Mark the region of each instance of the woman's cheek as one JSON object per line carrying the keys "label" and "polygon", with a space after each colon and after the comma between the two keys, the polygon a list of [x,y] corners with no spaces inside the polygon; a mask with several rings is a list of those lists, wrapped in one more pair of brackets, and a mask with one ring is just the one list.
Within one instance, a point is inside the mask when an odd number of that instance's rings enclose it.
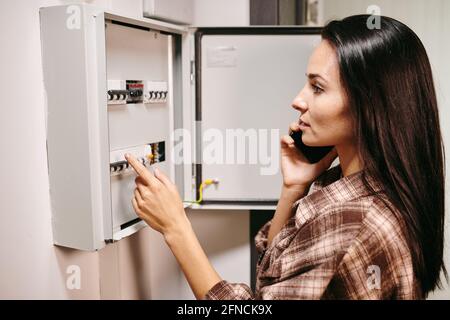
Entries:
{"label": "woman's cheek", "polygon": [[324,110],[316,113],[310,117],[310,122],[312,135],[315,139],[318,145],[335,145],[337,141],[342,134],[342,120],[339,115],[334,113],[331,107],[331,111],[328,104],[328,110]]}

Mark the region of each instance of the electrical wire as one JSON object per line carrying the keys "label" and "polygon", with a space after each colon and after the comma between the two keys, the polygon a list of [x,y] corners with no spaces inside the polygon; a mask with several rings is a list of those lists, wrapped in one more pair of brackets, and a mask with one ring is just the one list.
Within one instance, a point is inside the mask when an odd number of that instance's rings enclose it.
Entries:
{"label": "electrical wire", "polygon": [[216,184],[219,182],[218,179],[206,179],[200,184],[199,189],[199,199],[195,201],[183,201],[186,203],[191,203],[200,204],[203,200],[203,191],[204,187],[212,184]]}

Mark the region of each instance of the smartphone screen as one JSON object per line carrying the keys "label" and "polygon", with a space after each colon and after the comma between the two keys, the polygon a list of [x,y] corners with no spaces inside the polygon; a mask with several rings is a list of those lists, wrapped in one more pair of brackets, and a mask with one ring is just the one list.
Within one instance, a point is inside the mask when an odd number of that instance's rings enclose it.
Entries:
{"label": "smartphone screen", "polygon": [[313,147],[305,145],[302,140],[302,131],[295,131],[290,134],[294,141],[295,145],[302,153],[308,160],[311,163],[316,163],[319,161],[332,150],[333,146],[317,147]]}

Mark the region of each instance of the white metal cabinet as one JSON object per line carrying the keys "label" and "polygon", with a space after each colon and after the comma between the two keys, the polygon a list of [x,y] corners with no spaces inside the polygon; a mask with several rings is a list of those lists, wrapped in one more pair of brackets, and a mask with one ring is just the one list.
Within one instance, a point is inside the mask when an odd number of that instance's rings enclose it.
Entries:
{"label": "white metal cabinet", "polygon": [[[158,162],[145,164],[149,167],[158,166],[175,181],[187,206],[199,209],[274,209],[281,184],[280,170],[268,175],[261,175],[261,168],[268,164],[239,162],[221,164],[205,162],[203,156],[209,150],[203,139],[212,132],[226,136],[227,130],[236,132],[254,130],[258,139],[267,131],[269,140],[265,146],[272,148],[271,157],[279,158],[279,135],[274,142],[271,130],[279,130],[278,135],[286,133],[288,124],[299,116],[290,108],[291,100],[304,83],[307,60],[315,44],[320,40],[319,29],[250,27],[242,28],[188,28],[146,18],[138,19],[119,16],[88,5],[50,7],[41,9],[41,27],[45,84],[48,110],[47,135],[50,188],[52,207],[54,242],[59,245],[86,250],[97,250],[109,241],[118,240],[145,226],[132,211],[131,202],[135,175],[122,161],[125,151],[143,157],[143,161],[156,149],[163,147],[164,157],[157,156]],[[147,103],[150,96],[136,102],[131,96],[140,90],[149,95],[149,87],[158,83],[165,83],[165,102]],[[200,184],[203,180],[218,178],[220,183],[205,188],[203,205],[187,204],[197,199]],[[180,141],[180,128],[185,132]],[[180,154],[185,161],[180,163]]]}

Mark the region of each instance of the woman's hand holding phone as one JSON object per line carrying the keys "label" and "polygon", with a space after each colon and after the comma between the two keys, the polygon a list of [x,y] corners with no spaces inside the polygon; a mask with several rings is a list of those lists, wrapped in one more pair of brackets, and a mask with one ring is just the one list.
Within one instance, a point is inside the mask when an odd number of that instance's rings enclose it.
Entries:
{"label": "woman's hand holding phone", "polygon": [[312,183],[312,182],[316,180],[318,176],[328,169],[337,156],[336,148],[332,148],[322,159],[315,163],[311,163],[305,156],[300,149],[296,147],[295,142],[291,135],[294,132],[299,132],[300,128],[297,122],[292,122],[289,128],[289,135],[282,136],[281,141],[281,168],[283,179],[283,187],[292,190],[307,190]]}
{"label": "woman's hand holding phone", "polygon": [[[297,132],[301,130],[297,122],[290,125],[289,135],[282,136],[281,141],[281,168],[283,179],[283,184],[280,197],[268,234],[267,240],[269,245],[279,232],[293,213],[292,206],[294,202],[306,194],[313,181],[323,172],[328,168],[337,156],[337,152],[334,148],[320,160],[316,162],[317,158],[311,163],[308,159],[296,145],[295,141],[291,136],[292,132]],[[307,156],[311,158],[312,153]],[[313,153],[316,157],[317,152]],[[323,151],[321,149],[320,156]]]}

